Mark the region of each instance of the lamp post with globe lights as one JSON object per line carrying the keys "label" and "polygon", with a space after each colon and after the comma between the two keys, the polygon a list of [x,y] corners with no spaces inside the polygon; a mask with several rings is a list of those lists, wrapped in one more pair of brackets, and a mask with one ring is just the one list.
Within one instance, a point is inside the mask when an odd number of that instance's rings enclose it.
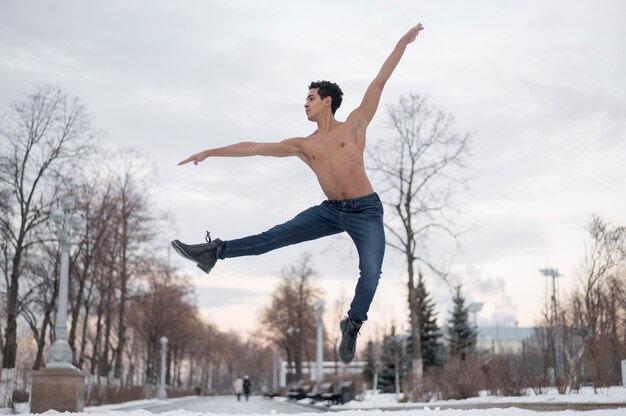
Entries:
{"label": "lamp post with globe lights", "polygon": [[58,305],[55,328],[55,340],[48,352],[48,360],[44,369],[32,372],[31,413],[42,413],[50,410],[76,412],[82,411],[84,406],[85,374],[72,364],[72,350],[67,340],[67,319],[69,276],[69,254],[71,246],[72,235],[78,232],[82,225],[81,217],[74,210],[74,200],[68,197],[62,200],[61,207],[54,210],[50,216],[59,233],[60,269],[58,297]]}
{"label": "lamp post with globe lights", "polygon": [[55,340],[49,351],[46,368],[75,368],[72,364],[72,351],[67,340],[67,319],[68,297],[69,273],[69,254],[71,246],[71,240],[72,234],[78,232],[82,225],[82,221],[79,215],[72,212],[74,208],[74,201],[69,197],[63,199],[61,208],[55,209],[51,214],[51,218],[58,229],[61,260],[61,266],[59,284],[58,306],[55,329]]}

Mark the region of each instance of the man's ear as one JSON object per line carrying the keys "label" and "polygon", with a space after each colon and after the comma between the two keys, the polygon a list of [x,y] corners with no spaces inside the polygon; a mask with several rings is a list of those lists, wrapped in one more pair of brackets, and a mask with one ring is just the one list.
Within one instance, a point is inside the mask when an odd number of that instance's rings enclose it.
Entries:
{"label": "man's ear", "polygon": [[325,105],[331,106],[332,104],[332,97],[328,96],[323,99]]}

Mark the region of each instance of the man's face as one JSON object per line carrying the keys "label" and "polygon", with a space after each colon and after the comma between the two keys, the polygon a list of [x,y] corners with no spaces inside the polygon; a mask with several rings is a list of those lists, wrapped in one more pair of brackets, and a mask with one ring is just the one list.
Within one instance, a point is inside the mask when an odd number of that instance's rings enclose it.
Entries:
{"label": "man's face", "polygon": [[321,99],[318,92],[318,87],[313,89],[309,90],[304,106],[307,117],[309,120],[314,121],[318,115],[324,111],[327,106],[330,107],[330,102],[331,98],[327,97],[323,99]]}

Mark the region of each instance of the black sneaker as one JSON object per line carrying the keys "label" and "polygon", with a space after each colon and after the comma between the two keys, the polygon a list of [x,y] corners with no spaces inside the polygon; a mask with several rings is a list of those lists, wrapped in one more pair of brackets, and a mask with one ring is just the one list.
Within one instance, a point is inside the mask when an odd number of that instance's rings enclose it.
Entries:
{"label": "black sneaker", "polygon": [[340,322],[340,326],[342,337],[339,347],[339,356],[342,362],[349,364],[353,359],[355,355],[356,345],[356,339],[359,334],[359,330],[362,324],[354,321],[349,318],[345,318]]}
{"label": "black sneaker", "polygon": [[214,266],[217,260],[217,247],[223,242],[219,239],[211,240],[209,233],[208,232],[206,237],[207,243],[191,245],[185,244],[178,240],[171,241],[171,243],[176,252],[182,256],[192,261],[196,262],[198,267],[206,273],[208,274]]}

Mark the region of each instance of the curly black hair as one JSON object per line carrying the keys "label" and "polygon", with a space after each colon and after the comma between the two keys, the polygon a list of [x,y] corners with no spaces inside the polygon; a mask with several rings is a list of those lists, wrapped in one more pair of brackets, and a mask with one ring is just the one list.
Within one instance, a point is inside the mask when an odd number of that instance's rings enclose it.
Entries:
{"label": "curly black hair", "polygon": [[322,99],[331,96],[331,109],[333,116],[342,103],[343,93],[340,87],[335,83],[328,81],[322,80],[324,81],[311,82],[308,88],[313,89],[318,88],[318,93]]}

